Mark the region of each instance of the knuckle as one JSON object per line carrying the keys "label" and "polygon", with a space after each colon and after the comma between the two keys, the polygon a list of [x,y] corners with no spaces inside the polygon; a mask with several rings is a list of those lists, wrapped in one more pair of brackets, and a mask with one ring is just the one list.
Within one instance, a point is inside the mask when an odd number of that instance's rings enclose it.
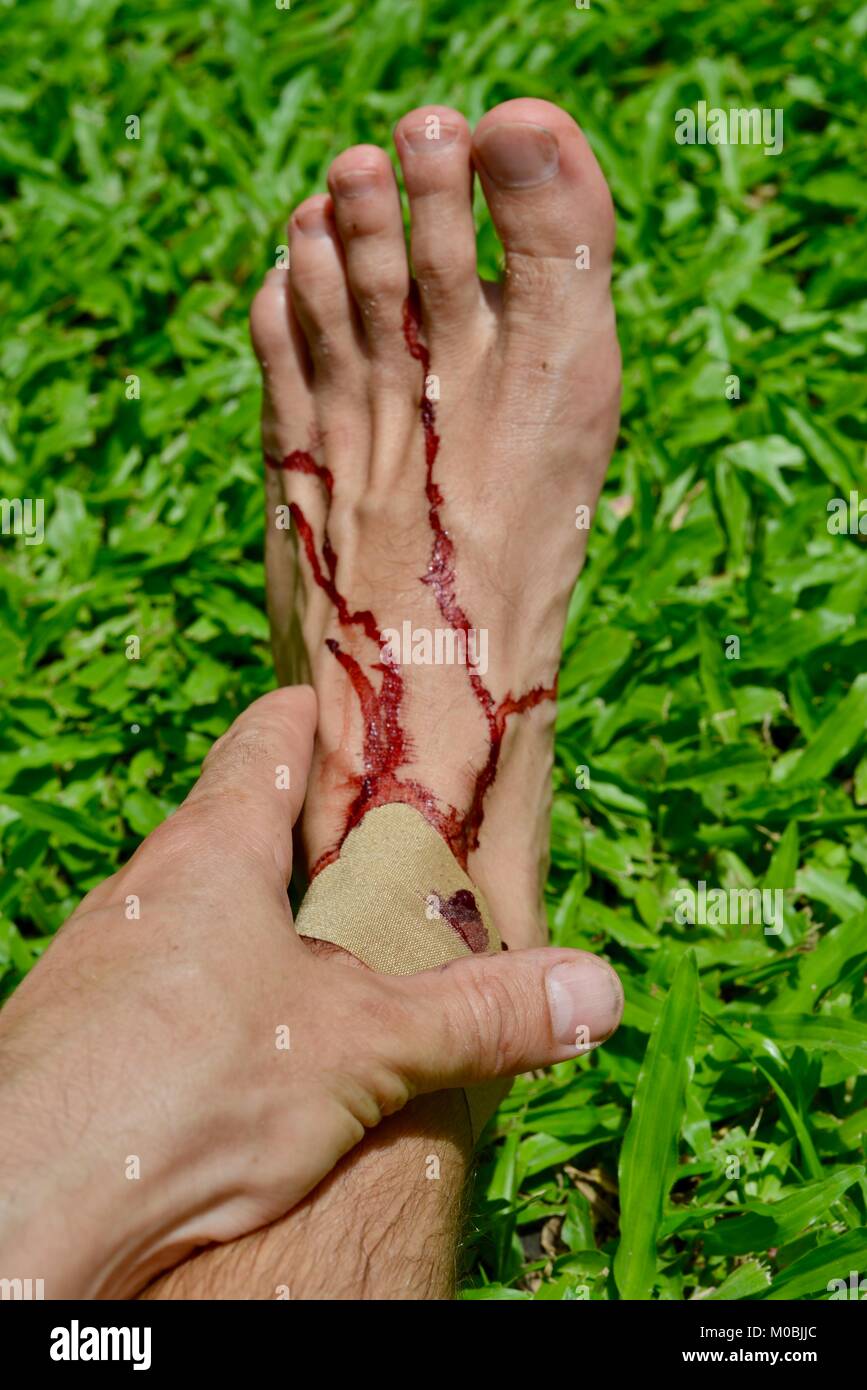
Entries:
{"label": "knuckle", "polygon": [[394,312],[394,305],[405,296],[405,283],[399,274],[385,271],[375,285],[364,286],[359,284],[356,293],[356,299],[363,318],[369,321],[391,322]]}
{"label": "knuckle", "polygon": [[135,864],[136,871],[157,865],[162,870],[174,869],[178,861],[182,861],[196,849],[202,823],[198,810],[187,801],[176,808],[161,824],[154,828],[138,848],[132,859],[120,872],[129,880],[132,876],[130,872]]}
{"label": "knuckle", "polygon": [[476,270],[475,249],[472,247],[472,254],[462,254],[462,248],[454,247],[449,257],[444,257],[434,248],[425,246],[422,250],[413,252],[413,260],[417,279],[426,293],[441,296],[454,295],[455,288],[473,279]]}
{"label": "knuckle", "polygon": [[345,356],[341,336],[331,325],[316,321],[308,326],[307,333],[310,350],[315,360],[322,364],[341,361]]}
{"label": "knuckle", "polygon": [[203,771],[231,773],[246,768],[252,763],[264,761],[269,755],[271,747],[265,728],[260,725],[251,723],[231,730],[220,738],[209,751],[203,762]]}
{"label": "knuckle", "polygon": [[377,1121],[400,1111],[412,1099],[414,1092],[407,1078],[399,1073],[396,1069],[379,1059],[372,1058],[368,1060],[364,1070],[364,1082],[365,1088],[375,1108]]}
{"label": "knuckle", "polygon": [[512,982],[505,979],[502,972],[484,968],[466,971],[457,997],[459,1004],[457,1023],[464,1048],[476,1055],[485,1071],[498,1074],[508,1072],[518,1064],[523,1053],[524,1032],[523,1013],[516,998]]}
{"label": "knuckle", "polygon": [[[410,1036],[415,1023],[411,1009],[395,994],[380,986],[378,981],[367,978],[352,982],[360,987],[352,1013],[356,1024],[341,1029],[340,1052],[337,1064],[340,1071],[352,1078],[360,1089],[367,1115],[373,1107],[373,1124],[403,1108],[416,1092],[411,1080],[393,1060],[394,1040]],[[371,1121],[367,1117],[365,1124],[369,1128]]]}

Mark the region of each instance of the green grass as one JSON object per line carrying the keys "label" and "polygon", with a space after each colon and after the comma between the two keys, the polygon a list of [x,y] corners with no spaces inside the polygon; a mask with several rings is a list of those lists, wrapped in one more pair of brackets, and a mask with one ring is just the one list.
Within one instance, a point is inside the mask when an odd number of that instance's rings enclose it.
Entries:
{"label": "green grass", "polygon": [[[262,598],[258,388],[244,321],[252,293],[282,240],[285,210],[323,183],[329,159],[355,140],[386,142],[401,112],[426,100],[454,103],[472,120],[497,101],[525,93],[557,100],[581,120],[611,182],[620,219],[616,290],[626,368],[623,431],[566,633],[549,901],[554,940],[606,952],[627,982],[625,1026],[601,1051],[514,1086],[483,1157],[469,1244],[470,1296],[504,1298],[828,1297],[829,1280],[867,1271],[863,1137],[867,1124],[867,742],[866,543],[827,531],[827,501],[867,485],[864,455],[867,238],[860,136],[867,8],[836,1],[770,7],[765,0],[593,0],[585,13],[563,0],[342,4],[154,3],[32,1],[2,10],[7,52],[2,80],[0,258],[12,331],[3,334],[0,496],[45,498],[45,544],[1,536],[0,671],[6,712],[0,747],[0,991],[13,989],[76,903],[184,796],[210,743],[244,705],[273,684]],[[698,103],[783,108],[785,150],[676,145],[674,111]],[[784,931],[676,922],[672,892],[697,883],[785,890]],[[498,249],[486,225],[479,236],[483,270],[495,274]],[[141,140],[125,139],[127,116],[141,117]],[[128,636],[141,638],[141,660],[126,659]],[[128,376],[140,378],[140,399],[126,399]]]}

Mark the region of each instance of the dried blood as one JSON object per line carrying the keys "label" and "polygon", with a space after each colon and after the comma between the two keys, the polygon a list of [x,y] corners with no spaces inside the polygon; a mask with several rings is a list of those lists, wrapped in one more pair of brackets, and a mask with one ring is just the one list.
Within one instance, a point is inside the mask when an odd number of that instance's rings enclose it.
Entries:
{"label": "dried blood", "polygon": [[[445,811],[431,789],[398,773],[411,761],[412,747],[401,720],[405,680],[385,641],[373,611],[352,609],[337,585],[338,559],[326,526],[319,558],[312,530],[301,508],[294,501],[289,507],[315,583],[330,598],[339,626],[348,633],[355,627],[377,647],[378,658],[368,668],[381,676],[377,687],[359,661],[331,637],[325,643],[347,675],[359,703],[363,728],[362,771],[354,777],[354,793],[339,840],[310,869],[311,878],[335,859],[345,839],[371,808],[400,802],[416,808],[441,835],[464,870],[470,853],[478,847],[486,794],[495,780],[508,719],[556,696],[556,687],[535,686],[520,696],[507,695],[498,703],[477,670],[469,663],[465,668],[469,685],[487,723],[488,747],[484,762],[476,774],[468,806],[464,813],[451,806]],[[417,304],[409,298],[404,305],[403,332],[408,352],[421,366],[422,390],[419,406],[425,453],[425,490],[432,541],[427,571],[420,579],[431,591],[446,625],[468,637],[473,625],[458,600],[454,544],[442,520],[443,495],[433,475],[440,444],[434,403],[426,392],[431,354],[421,339]],[[471,893],[472,907],[461,897],[463,890],[441,905],[442,914],[473,950],[486,948],[471,944],[487,936]],[[307,451],[296,450],[280,460],[265,454],[268,468],[318,476],[329,498],[333,497],[334,476]]]}
{"label": "dried blood", "polygon": [[458,934],[471,951],[478,953],[484,953],[488,950],[489,942],[487,930],[484,924],[473,893],[466,889],[460,889],[448,898],[439,898],[439,914]]}

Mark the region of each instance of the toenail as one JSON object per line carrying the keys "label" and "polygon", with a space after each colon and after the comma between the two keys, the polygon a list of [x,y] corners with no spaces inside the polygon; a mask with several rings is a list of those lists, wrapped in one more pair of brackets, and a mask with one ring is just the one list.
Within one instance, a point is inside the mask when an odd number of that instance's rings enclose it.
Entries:
{"label": "toenail", "polygon": [[345,198],[355,198],[367,196],[377,190],[379,179],[377,170],[365,168],[344,171],[335,176],[335,181],[338,193]]}
{"label": "toenail", "polygon": [[294,215],[294,225],[305,235],[316,237],[329,236],[329,226],[323,205],[319,204],[300,209]]}
{"label": "toenail", "polygon": [[458,137],[460,130],[459,126],[444,124],[438,120],[432,120],[421,125],[401,128],[401,136],[411,152],[416,154],[433,153],[443,150],[454,144]]}
{"label": "toenail", "polygon": [[559,151],[556,137],[544,127],[528,123],[503,123],[483,132],[476,142],[476,152],[485,173],[496,183],[506,188],[522,188],[535,186],[552,178],[559,169]]}

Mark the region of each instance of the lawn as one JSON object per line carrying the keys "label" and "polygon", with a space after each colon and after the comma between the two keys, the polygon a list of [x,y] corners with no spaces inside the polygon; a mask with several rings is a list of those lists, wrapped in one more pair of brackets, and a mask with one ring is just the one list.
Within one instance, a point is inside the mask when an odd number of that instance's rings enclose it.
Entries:
{"label": "lawn", "polygon": [[[4,708],[0,756],[0,992],[13,990],[73,907],[185,794],[209,745],[245,704],[273,685],[263,604],[259,390],[245,325],[250,298],[282,241],[286,210],[323,183],[330,158],[356,140],[385,142],[402,111],[429,100],[459,106],[473,122],[495,102],[525,93],[559,101],[581,121],[612,184],[620,228],[615,288],[625,363],[624,423],[564,643],[549,908],[554,940],[606,953],[626,981],[625,1026],[601,1051],[515,1084],[484,1149],[466,1241],[468,1298],[828,1298],[853,1270],[867,1274],[867,1000],[867,542],[856,526],[859,501],[867,512],[863,68],[867,7],[836,0],[772,6],[765,0],[592,0],[585,11],[564,0],[434,0],[275,4],[31,0],[3,10],[0,260],[4,280],[0,496],[44,500],[44,542],[0,535],[0,670]],[[677,143],[676,112],[700,103],[783,111],[784,148]],[[775,924],[681,921],[678,892],[776,889],[783,907]],[[498,248],[479,205],[483,273],[497,275]],[[855,493],[855,534],[837,528],[828,504]]]}

